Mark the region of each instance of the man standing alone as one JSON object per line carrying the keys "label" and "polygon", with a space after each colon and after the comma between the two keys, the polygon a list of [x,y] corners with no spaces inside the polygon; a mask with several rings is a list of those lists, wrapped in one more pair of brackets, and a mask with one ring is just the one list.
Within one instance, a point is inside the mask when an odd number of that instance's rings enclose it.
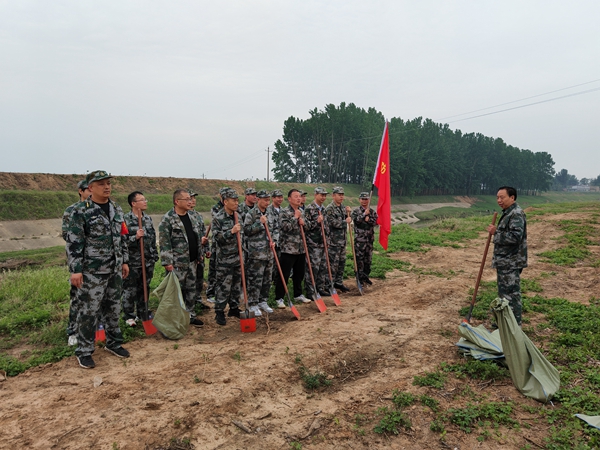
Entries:
{"label": "man standing alone", "polygon": [[497,190],[497,202],[503,211],[497,226],[489,225],[487,229],[490,235],[493,235],[494,248],[492,266],[497,269],[498,297],[507,299],[517,322],[521,327],[522,319],[522,305],[520,285],[520,274],[527,265],[527,241],[526,218],[525,213],[516,202],[517,194],[515,187],[503,186]]}
{"label": "man standing alone", "polygon": [[192,198],[187,189],[179,189],[174,192],[173,197],[174,208],[165,214],[159,226],[160,259],[167,272],[174,271],[179,281],[186,308],[190,316],[190,324],[199,327],[203,325],[202,321],[196,317],[194,310],[196,298],[196,286],[197,266],[202,255],[202,244],[208,240],[202,235],[200,226],[195,215],[187,214],[192,208]]}
{"label": "man standing alone", "polygon": [[118,357],[126,358],[130,356],[129,352],[122,347],[123,337],[118,323],[121,309],[122,280],[129,274],[127,245],[122,237],[127,231],[124,223],[123,210],[110,200],[111,190],[111,175],[104,171],[94,171],[86,177],[91,196],[74,207],[69,222],[67,232],[67,253],[71,284],[77,288],[77,305],[79,309],[77,316],[77,347],[75,352],[80,366],[89,370],[96,366],[92,358],[97,320],[99,316],[103,317],[107,341],[105,349]]}

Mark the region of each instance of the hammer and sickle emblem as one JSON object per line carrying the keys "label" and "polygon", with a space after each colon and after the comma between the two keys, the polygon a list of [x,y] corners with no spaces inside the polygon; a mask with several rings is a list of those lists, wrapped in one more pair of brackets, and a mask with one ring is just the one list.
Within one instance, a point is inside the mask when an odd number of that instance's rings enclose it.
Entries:
{"label": "hammer and sickle emblem", "polygon": [[385,163],[383,162],[382,161],[380,170],[381,174],[384,174],[385,173],[387,168]]}

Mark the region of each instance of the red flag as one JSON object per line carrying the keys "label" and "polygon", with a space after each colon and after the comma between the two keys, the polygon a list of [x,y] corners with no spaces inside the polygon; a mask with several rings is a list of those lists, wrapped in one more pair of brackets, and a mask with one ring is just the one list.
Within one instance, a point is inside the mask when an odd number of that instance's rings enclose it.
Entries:
{"label": "red flag", "polygon": [[388,237],[391,232],[391,187],[390,172],[389,139],[389,124],[386,120],[377,164],[374,176],[373,185],[378,188],[378,202],[377,206],[378,222],[380,226],[380,232],[379,241],[383,248],[387,250],[388,244]]}

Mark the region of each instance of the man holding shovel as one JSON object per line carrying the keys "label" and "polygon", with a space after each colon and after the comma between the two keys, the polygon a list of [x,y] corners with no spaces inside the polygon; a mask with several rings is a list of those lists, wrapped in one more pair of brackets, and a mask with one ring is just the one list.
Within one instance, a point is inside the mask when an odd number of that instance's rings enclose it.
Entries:
{"label": "man holding shovel", "polygon": [[329,248],[329,256],[335,288],[343,292],[348,292],[349,290],[343,283],[343,279],[346,257],[346,232],[348,225],[351,221],[349,214],[352,210],[347,206],[343,206],[344,194],[344,189],[339,186],[333,188],[333,200],[325,209],[330,232],[331,240]]}
{"label": "man holding shovel", "polygon": [[497,202],[503,211],[497,226],[489,225],[486,230],[493,236],[494,248],[492,266],[497,269],[498,296],[509,300],[510,306],[517,322],[520,326],[522,322],[522,306],[520,284],[520,274],[527,265],[527,241],[526,218],[525,213],[516,202],[517,192],[515,188],[508,186],[501,186],[497,192]]}
{"label": "man holding shovel", "polygon": [[229,303],[228,317],[240,317],[239,303],[242,291],[241,290],[242,278],[240,257],[237,238],[243,234],[243,228],[241,223],[237,223],[234,214],[238,214],[238,194],[231,188],[222,193],[224,208],[218,212],[212,220],[211,227],[215,244],[214,254],[216,271],[215,276],[215,320],[217,324],[222,326],[226,325],[225,308]]}
{"label": "man holding shovel", "polygon": [[[327,262],[325,258],[325,244],[321,228],[321,224],[325,218],[324,214],[325,210],[323,205],[327,196],[326,188],[318,187],[314,189],[314,201],[306,207],[304,212],[307,246],[316,286],[312,284],[307,264],[305,275],[305,287],[308,298],[315,298],[317,291],[322,296],[330,296],[330,282],[328,273]],[[325,226],[326,233],[328,228]]]}
{"label": "man holding shovel", "polygon": [[[145,320],[145,306],[140,239],[143,238],[146,281],[147,292],[149,292],[149,287],[153,276],[154,266],[158,258],[156,243],[156,234],[151,217],[144,212],[148,208],[148,203],[142,192],[134,191],[128,195],[128,202],[132,210],[125,214],[124,218],[129,234],[123,237],[128,245],[130,274],[123,282],[123,291],[122,306],[125,323],[132,327],[136,326],[136,320]],[[142,228],[139,227],[139,218],[141,218]]]}

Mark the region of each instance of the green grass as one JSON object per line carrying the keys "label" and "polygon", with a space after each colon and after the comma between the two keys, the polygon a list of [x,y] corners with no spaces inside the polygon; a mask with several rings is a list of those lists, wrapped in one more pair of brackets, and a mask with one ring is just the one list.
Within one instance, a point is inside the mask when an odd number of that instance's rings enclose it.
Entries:
{"label": "green grass", "polygon": [[65,246],[56,246],[42,249],[24,250],[18,251],[4,252],[0,253],[0,263],[15,262],[15,263],[22,262],[27,263],[24,265],[45,267],[56,266],[62,266],[66,265],[66,261]]}
{"label": "green grass", "polygon": [[562,220],[557,222],[559,227],[564,233],[562,239],[567,242],[565,246],[554,250],[544,252],[540,254],[545,260],[554,264],[562,266],[572,266],[579,262],[584,261],[590,257],[591,253],[587,246],[595,244],[598,245],[598,232],[596,228],[590,225],[581,223],[581,221],[569,220]]}

